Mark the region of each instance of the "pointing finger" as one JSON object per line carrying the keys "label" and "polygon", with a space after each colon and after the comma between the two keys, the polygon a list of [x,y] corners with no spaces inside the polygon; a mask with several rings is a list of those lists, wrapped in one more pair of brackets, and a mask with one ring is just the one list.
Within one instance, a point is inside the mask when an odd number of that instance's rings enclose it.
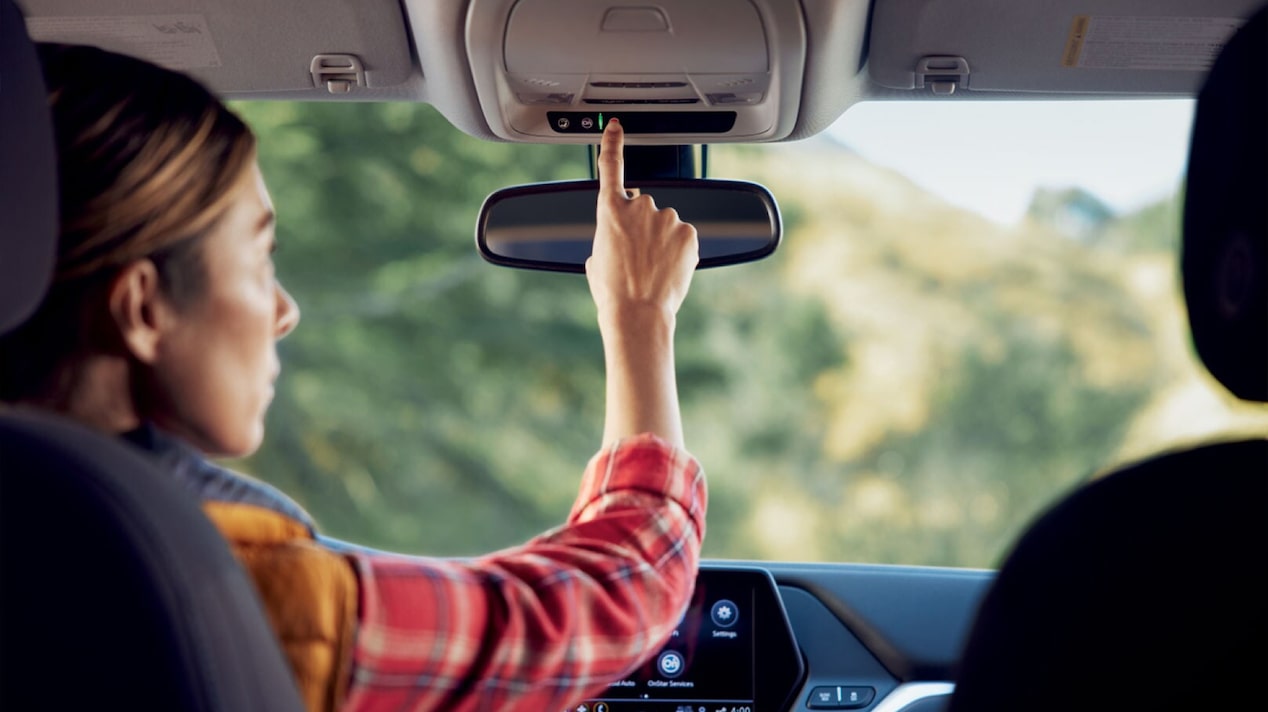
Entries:
{"label": "pointing finger", "polygon": [[611,119],[604,131],[601,141],[600,153],[598,159],[598,171],[600,183],[600,196],[608,199],[627,196],[624,187],[623,136],[623,130],[619,123],[616,119]]}

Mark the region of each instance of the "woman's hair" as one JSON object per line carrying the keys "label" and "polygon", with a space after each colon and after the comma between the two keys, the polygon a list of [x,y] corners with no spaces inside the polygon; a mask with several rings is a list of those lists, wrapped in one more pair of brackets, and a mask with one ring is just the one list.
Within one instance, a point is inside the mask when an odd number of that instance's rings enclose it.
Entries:
{"label": "woman's hair", "polygon": [[105,299],[107,286],[122,267],[145,257],[156,263],[163,292],[180,307],[201,295],[206,275],[200,259],[199,241],[227,210],[232,191],[255,160],[255,140],[246,125],[203,86],[187,76],[136,59],[90,47],[42,44],[39,53],[47,86],[58,157],[60,232],[53,285],[35,314],[10,334],[0,337],[0,401],[61,397],[70,386],[68,368],[74,360],[94,351],[111,348]]}

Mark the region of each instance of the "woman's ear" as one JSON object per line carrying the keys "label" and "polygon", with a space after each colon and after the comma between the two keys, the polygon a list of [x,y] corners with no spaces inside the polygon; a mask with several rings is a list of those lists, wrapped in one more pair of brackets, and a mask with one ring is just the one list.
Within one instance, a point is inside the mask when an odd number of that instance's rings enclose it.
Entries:
{"label": "woman's ear", "polygon": [[150,259],[140,259],[124,267],[112,281],[109,288],[108,299],[109,312],[124,347],[139,361],[146,364],[153,364],[158,357],[160,344],[168,321],[167,316],[168,305],[161,290],[157,268]]}

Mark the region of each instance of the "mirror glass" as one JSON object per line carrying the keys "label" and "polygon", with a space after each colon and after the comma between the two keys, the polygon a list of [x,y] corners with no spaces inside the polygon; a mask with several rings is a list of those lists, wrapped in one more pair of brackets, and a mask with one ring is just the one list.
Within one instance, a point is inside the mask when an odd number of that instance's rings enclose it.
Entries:
{"label": "mirror glass", "polygon": [[[483,257],[494,264],[541,270],[584,272],[584,263],[591,253],[598,188],[597,181],[575,181],[518,186],[497,191],[486,198],[477,227],[477,244]],[[749,182],[714,180],[676,180],[666,181],[627,182],[627,187],[637,187],[643,194],[652,195],[658,208],[674,207],[682,220],[695,225],[700,243],[701,268],[748,262],[772,254],[780,240],[781,224],[776,201],[764,187]]]}

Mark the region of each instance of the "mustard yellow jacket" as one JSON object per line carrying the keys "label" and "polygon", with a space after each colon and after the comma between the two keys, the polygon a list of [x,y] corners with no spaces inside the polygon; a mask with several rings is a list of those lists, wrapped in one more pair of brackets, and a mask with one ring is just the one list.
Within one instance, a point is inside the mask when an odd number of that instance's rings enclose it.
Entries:
{"label": "mustard yellow jacket", "polygon": [[358,604],[357,580],[349,560],[316,543],[308,526],[281,513],[250,504],[205,501],[202,508],[229,543],[235,555],[254,580],[267,613],[291,667],[306,707],[311,712],[332,712],[338,710],[346,692]]}

